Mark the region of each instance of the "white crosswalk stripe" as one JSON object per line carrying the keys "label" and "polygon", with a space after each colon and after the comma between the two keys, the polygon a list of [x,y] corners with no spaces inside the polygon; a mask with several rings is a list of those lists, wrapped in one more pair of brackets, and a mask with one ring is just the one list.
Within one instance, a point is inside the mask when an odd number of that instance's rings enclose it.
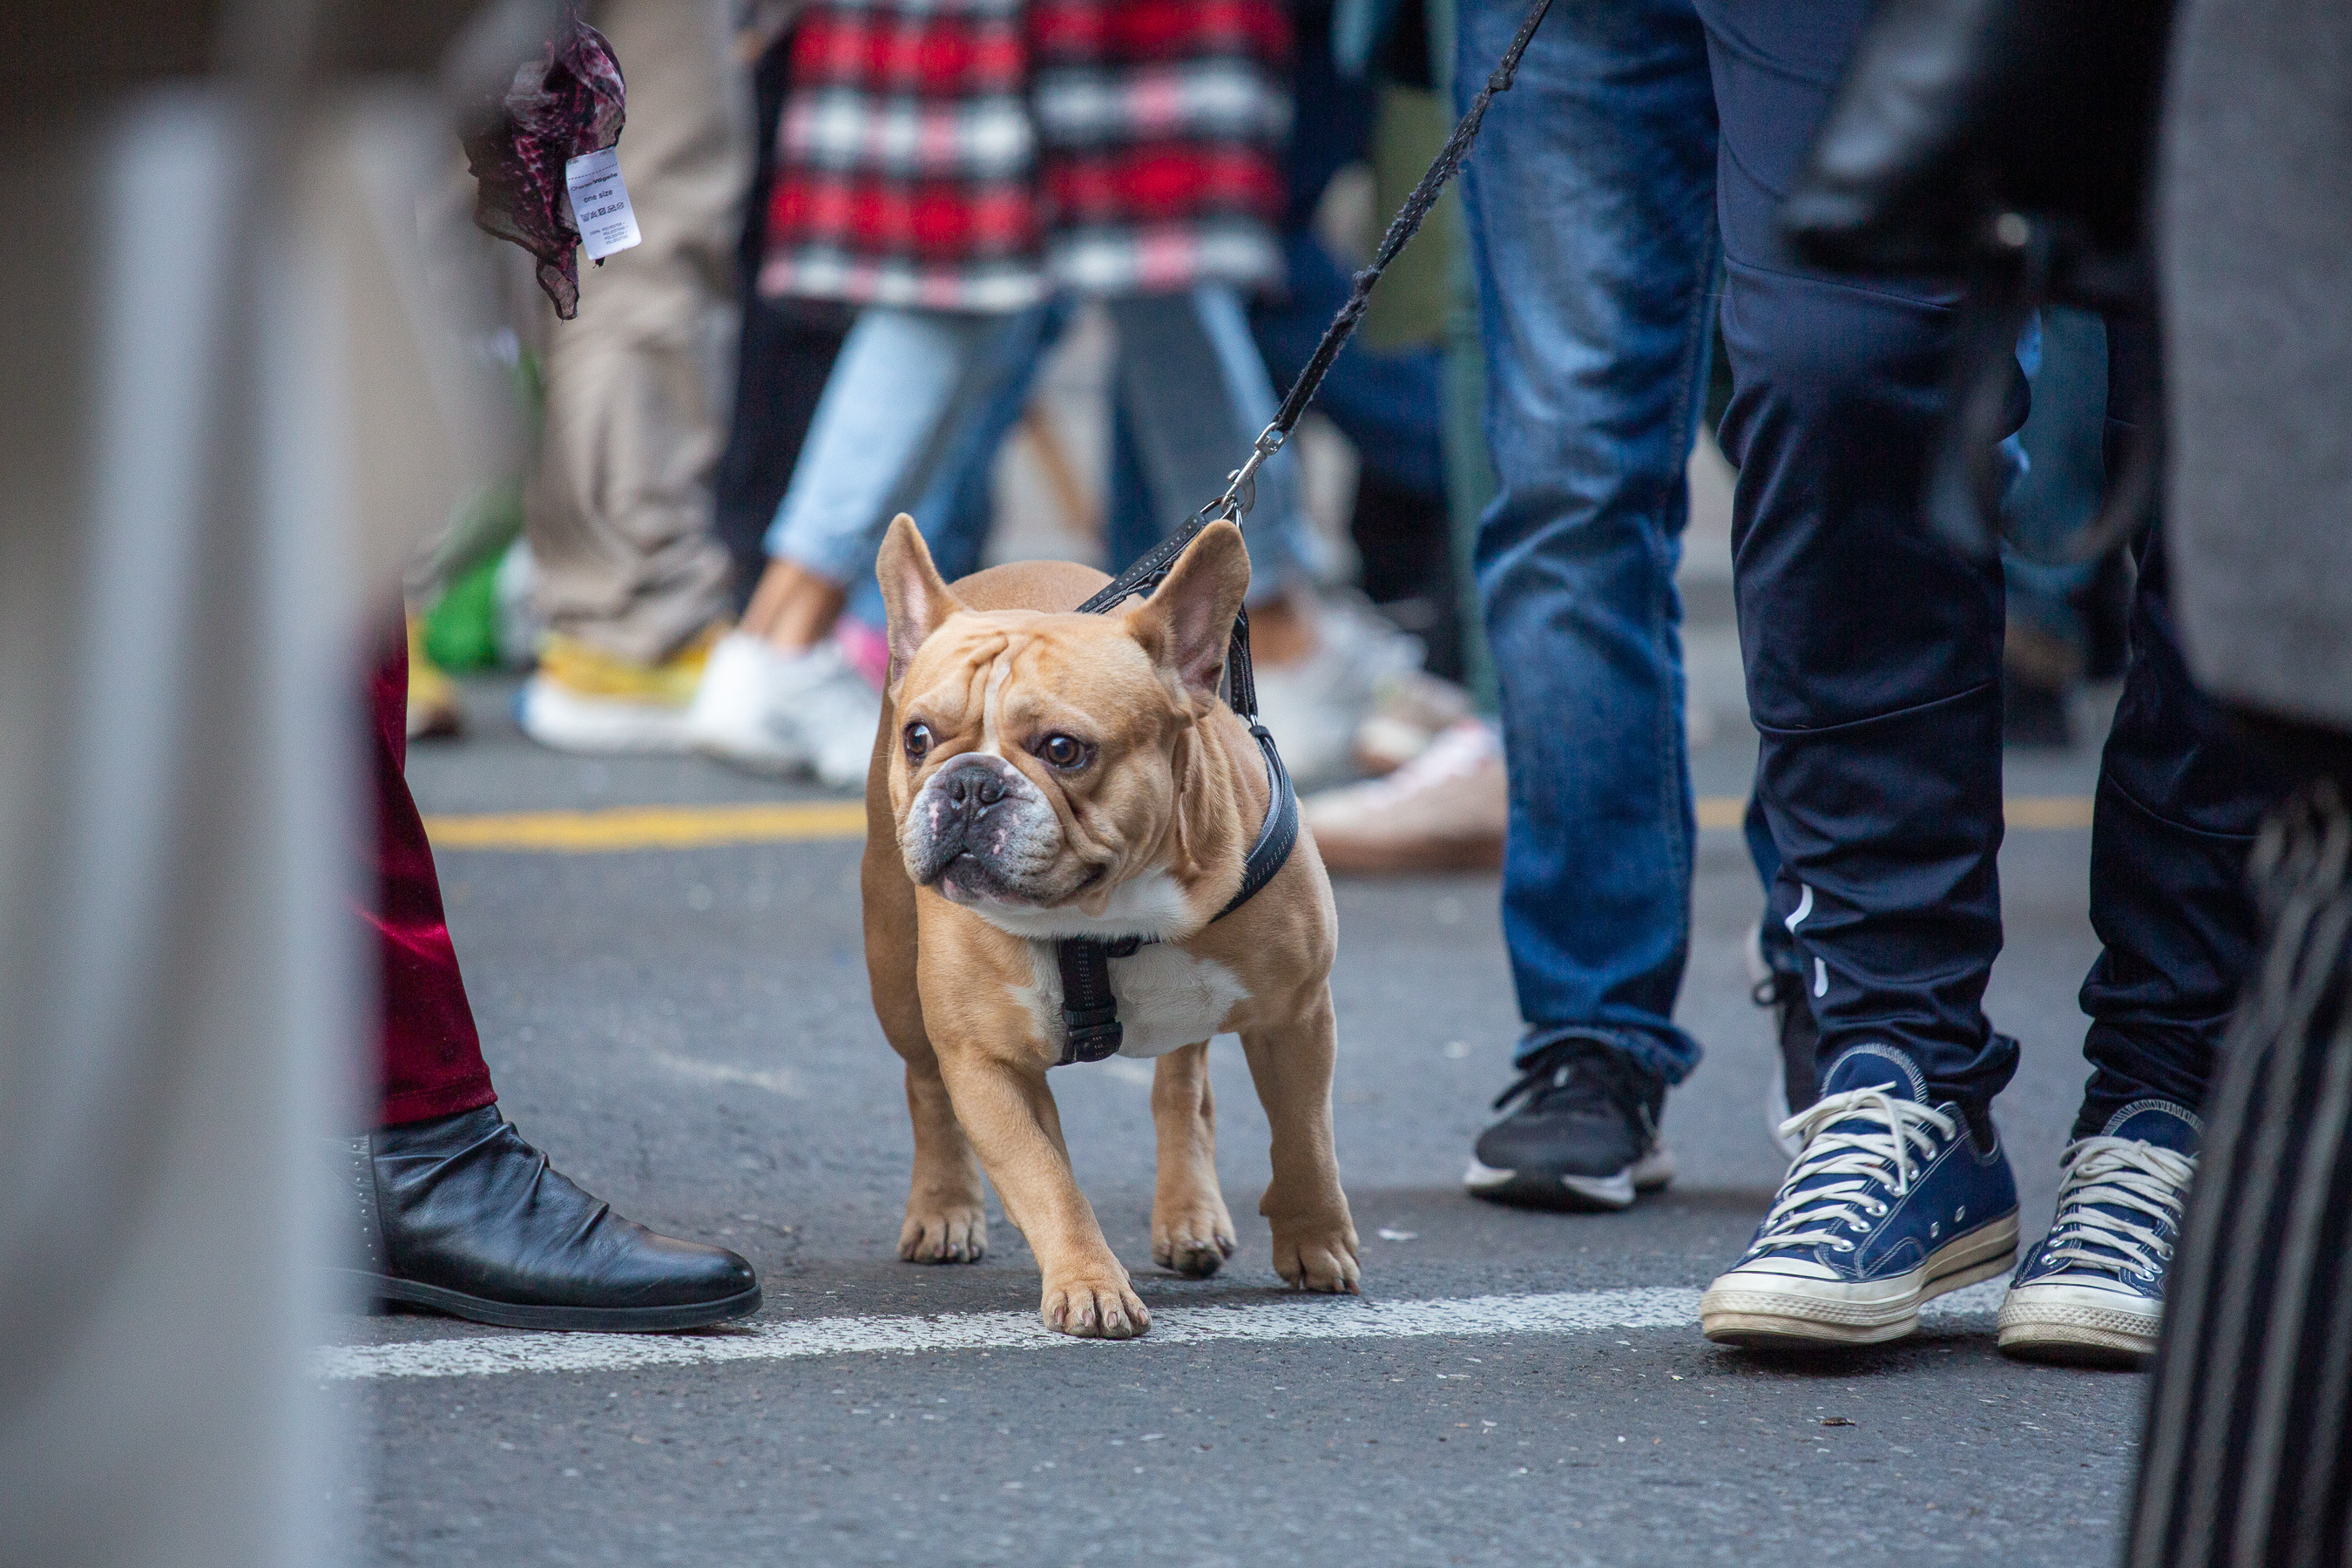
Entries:
{"label": "white crosswalk stripe", "polygon": [[[1106,1353],[1219,1341],[1265,1342],[1580,1333],[1607,1330],[1696,1327],[1700,1291],[1695,1288],[1628,1288],[1601,1290],[1403,1301],[1310,1299],[1239,1307],[1160,1308],[1148,1337],[1127,1344],[1075,1339],[1045,1329],[1034,1312],[992,1312],[920,1316],[847,1316],[759,1323],[748,1328],[688,1335],[510,1333],[322,1348],[313,1351],[309,1370],[320,1380],[483,1376],[527,1373],[600,1373],[640,1368],[840,1355],[1011,1349],[1088,1349]],[[1995,1312],[2005,1279],[1969,1287],[1927,1304],[1923,1317]]]}

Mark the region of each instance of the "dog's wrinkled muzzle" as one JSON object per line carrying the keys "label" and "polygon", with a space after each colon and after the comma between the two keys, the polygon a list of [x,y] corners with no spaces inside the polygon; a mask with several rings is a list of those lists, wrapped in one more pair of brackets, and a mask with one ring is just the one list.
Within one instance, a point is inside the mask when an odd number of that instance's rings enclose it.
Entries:
{"label": "dog's wrinkled muzzle", "polygon": [[950,897],[1034,898],[1055,865],[1060,843],[1059,823],[1035,786],[1008,762],[990,755],[970,754],[951,760],[928,781],[911,804],[902,836],[902,851],[908,875],[919,885],[937,886]]}

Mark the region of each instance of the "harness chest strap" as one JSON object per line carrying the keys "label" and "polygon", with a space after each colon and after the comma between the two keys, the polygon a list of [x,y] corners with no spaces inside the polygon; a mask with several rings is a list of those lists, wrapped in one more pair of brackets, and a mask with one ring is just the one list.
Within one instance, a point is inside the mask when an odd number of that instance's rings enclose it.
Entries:
{"label": "harness chest strap", "polygon": [[[1156,938],[1131,936],[1109,940],[1087,938],[1063,939],[1055,944],[1063,986],[1064,1046],[1055,1066],[1099,1061],[1118,1053],[1124,1037],[1109,977],[1109,960],[1129,956]],[[1264,888],[1286,863],[1297,841],[1298,824],[1297,795],[1269,731],[1254,721],[1251,728],[1266,764],[1270,791],[1267,811],[1257,839],[1244,863],[1243,879],[1236,894],[1213,920],[1222,920]]]}

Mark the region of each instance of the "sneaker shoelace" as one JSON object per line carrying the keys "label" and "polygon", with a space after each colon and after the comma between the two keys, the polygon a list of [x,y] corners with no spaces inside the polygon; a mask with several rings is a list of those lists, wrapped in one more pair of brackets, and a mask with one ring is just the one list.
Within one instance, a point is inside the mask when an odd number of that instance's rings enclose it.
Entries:
{"label": "sneaker shoelace", "polygon": [[2130,1215],[2139,1214],[2177,1232],[2195,1163],[2193,1158],[2139,1141],[2101,1136],[2076,1141],[2061,1158],[2065,1175],[2052,1228],[2043,1244],[2043,1256],[2051,1263],[2076,1263],[2110,1275],[2127,1269],[2145,1275],[2161,1274],[2174,1246],[2154,1225],[2137,1223]]}
{"label": "sneaker shoelace", "polygon": [[1530,1060],[1520,1075],[1492,1104],[1499,1111],[1524,1099],[1528,1110],[1539,1112],[1587,1108],[1609,1110],[1651,1131],[1654,1118],[1633,1076],[1620,1067],[1607,1047],[1570,1042],[1547,1048]]}
{"label": "sneaker shoelace", "polygon": [[[1754,1248],[1790,1248],[1820,1243],[1848,1252],[1855,1246],[1848,1232],[1864,1232],[1909,1190],[1920,1166],[1959,1131],[1957,1117],[1871,1087],[1830,1095],[1780,1124],[1780,1135],[1799,1141],[1803,1148],[1758,1234]],[[1880,1128],[1832,1131],[1832,1123],[1874,1120]]]}

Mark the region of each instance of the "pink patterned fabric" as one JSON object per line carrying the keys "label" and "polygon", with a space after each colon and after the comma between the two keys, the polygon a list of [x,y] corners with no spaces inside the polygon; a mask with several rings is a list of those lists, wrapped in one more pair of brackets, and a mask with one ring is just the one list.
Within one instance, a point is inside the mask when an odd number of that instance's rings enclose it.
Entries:
{"label": "pink patterned fabric", "polygon": [[565,164],[569,159],[610,148],[618,141],[625,120],[625,88],[619,65],[604,36],[574,15],[541,58],[522,65],[483,131],[465,139],[469,165],[478,183],[476,221],[485,231],[521,246],[538,258],[537,279],[564,321],[577,315],[579,234],[572,217],[565,184]]}

